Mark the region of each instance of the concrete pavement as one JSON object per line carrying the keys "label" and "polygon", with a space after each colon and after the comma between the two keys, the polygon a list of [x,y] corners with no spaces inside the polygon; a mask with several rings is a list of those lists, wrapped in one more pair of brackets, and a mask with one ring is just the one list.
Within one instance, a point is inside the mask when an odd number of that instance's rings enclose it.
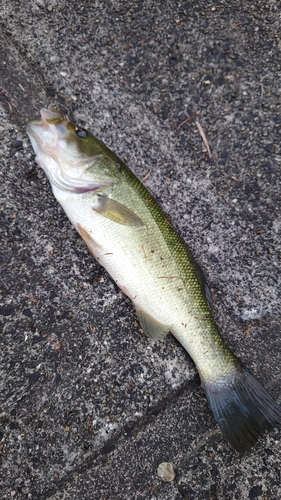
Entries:
{"label": "concrete pavement", "polygon": [[[141,179],[150,173],[145,183],[169,215],[204,270],[216,301],[217,319],[227,343],[281,404],[280,302],[281,222],[280,211],[281,123],[280,6],[278,1],[189,2],[155,1],[29,1],[24,3],[3,0],[1,12],[0,122],[1,226],[1,312],[0,450],[1,454],[0,487],[2,499],[59,499],[132,500],[279,499],[281,495],[280,433],[276,430],[264,436],[252,451],[241,456],[229,448],[213,420],[192,361],[171,335],[162,343],[152,343],[142,334],[131,305],[93,259],[54,199],[44,173],[37,167],[24,127],[28,119],[38,117],[41,106],[57,105],[82,126],[86,127],[122,157]],[[176,479],[166,483],[157,476],[158,465],[165,460],[174,464]],[[196,112],[211,149],[210,158],[194,120],[185,121]]]}

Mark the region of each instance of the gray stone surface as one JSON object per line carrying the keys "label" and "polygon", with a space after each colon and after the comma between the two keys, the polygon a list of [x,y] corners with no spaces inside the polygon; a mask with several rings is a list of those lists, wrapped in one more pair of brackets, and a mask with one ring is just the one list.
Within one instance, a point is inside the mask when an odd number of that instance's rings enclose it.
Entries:
{"label": "gray stone surface", "polygon": [[[280,200],[281,128],[280,2],[276,1],[193,2],[155,1],[28,1],[24,3],[3,0],[1,9],[0,82],[1,295],[0,434],[1,470],[0,490],[2,499],[158,499],[162,500],[225,499],[280,499],[280,432],[267,434],[252,451],[241,457],[229,448],[213,420],[191,360],[171,336],[159,344],[148,341],[140,330],[131,305],[93,259],[56,202],[42,171],[37,167],[23,126],[28,119],[37,117],[42,106],[57,105],[116,151],[141,179],[149,172],[146,184],[167,211],[204,270],[216,301],[217,319],[225,339],[281,404],[280,294],[281,224]],[[174,481],[165,484],[157,475],[158,465],[165,461],[172,463],[177,473]],[[194,120],[181,124],[196,112],[213,154],[210,160]]]}

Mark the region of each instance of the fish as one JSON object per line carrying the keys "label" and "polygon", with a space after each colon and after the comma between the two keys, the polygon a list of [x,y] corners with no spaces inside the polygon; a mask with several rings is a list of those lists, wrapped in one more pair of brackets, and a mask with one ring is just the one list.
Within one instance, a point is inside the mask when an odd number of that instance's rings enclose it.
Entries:
{"label": "fish", "polygon": [[37,162],[43,169],[50,182],[55,197],[99,264],[105,268],[122,292],[131,299],[142,330],[151,340],[163,340],[169,332],[176,338],[193,360],[199,373],[201,382],[214,417],[225,438],[234,450],[241,453],[250,449],[265,430],[281,425],[281,408],[226,344],[220,333],[213,314],[212,295],[201,270],[195,261],[189,249],[155,199],[123,161],[101,141],[84,128],[73,124],[60,110],[43,108],[40,120],[32,120],[27,123],[26,130],[34,150]]}

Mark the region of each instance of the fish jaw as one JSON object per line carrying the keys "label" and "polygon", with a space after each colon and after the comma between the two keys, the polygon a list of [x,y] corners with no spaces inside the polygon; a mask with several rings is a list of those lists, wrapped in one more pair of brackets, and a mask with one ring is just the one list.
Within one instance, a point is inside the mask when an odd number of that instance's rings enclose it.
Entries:
{"label": "fish jaw", "polygon": [[112,185],[111,180],[95,179],[91,174],[87,173],[87,167],[95,163],[99,156],[94,154],[90,157],[85,158],[80,152],[74,139],[78,139],[76,127],[58,110],[42,108],[41,113],[41,120],[32,120],[27,123],[26,130],[29,137],[36,156],[36,161],[40,167],[44,170],[53,188],[78,194],[101,190]]}
{"label": "fish jaw", "polygon": [[61,112],[57,110],[47,109],[43,108],[41,111],[41,120],[32,120],[27,123],[26,130],[32,144],[36,156],[36,160],[40,167],[43,168],[48,177],[52,179],[52,178],[59,169],[60,165],[58,154],[58,148],[60,139],[66,140],[67,136],[66,120]]}
{"label": "fish jaw", "polygon": [[[39,164],[41,152],[44,151],[46,155],[56,158],[57,146],[58,140],[62,138],[66,139],[66,129],[65,124],[66,120],[60,111],[50,109],[50,110],[42,108],[41,113],[41,120],[32,120],[27,123],[26,129],[32,144],[34,150],[36,154],[36,159]],[[64,126],[56,127],[56,121]]]}

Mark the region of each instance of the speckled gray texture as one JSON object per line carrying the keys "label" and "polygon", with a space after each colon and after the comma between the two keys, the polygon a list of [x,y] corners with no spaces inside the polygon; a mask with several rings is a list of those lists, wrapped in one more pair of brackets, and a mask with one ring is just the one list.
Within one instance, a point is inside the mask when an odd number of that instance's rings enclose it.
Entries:
{"label": "speckled gray texture", "polygon": [[[226,340],[281,404],[280,276],[281,196],[281,73],[280,56],[281,10],[279,1],[200,1],[195,2],[45,1],[20,2],[3,0],[1,10],[0,122],[1,228],[1,341],[0,490],[2,499],[81,499],[112,500],[151,499],[170,500],[241,499],[276,500],[281,497],[280,432],[272,431],[250,452],[241,457],[228,447],[216,426],[200,386],[193,363],[171,336],[159,344],[148,341],[141,332],[131,305],[93,259],[56,202],[43,173],[37,166],[23,126],[27,119],[37,117],[42,106],[57,105],[116,151],[141,179],[150,171],[146,184],[167,211],[204,270],[215,298],[217,319]],[[177,476],[171,483],[163,483],[156,474],[159,463],[172,462]],[[180,124],[195,112],[208,140],[213,157],[209,159],[194,119]]]}

